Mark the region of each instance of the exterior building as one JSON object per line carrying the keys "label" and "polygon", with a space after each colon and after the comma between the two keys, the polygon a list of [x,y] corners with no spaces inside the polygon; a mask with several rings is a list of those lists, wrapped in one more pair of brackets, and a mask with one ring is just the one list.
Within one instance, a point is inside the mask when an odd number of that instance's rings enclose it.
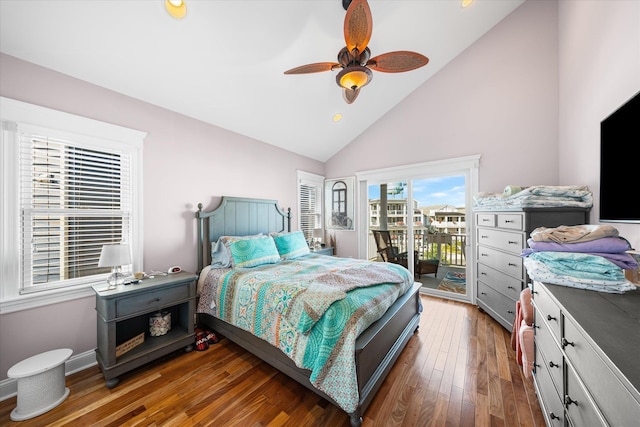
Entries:
{"label": "exterior building", "polygon": [[[464,251],[466,239],[466,221],[465,208],[448,205],[441,205],[425,207],[419,207],[418,202],[414,201],[412,209],[412,215],[414,238],[414,247],[417,251],[420,259],[436,258],[450,265],[464,265],[466,261]],[[391,198],[386,201],[386,227],[380,199],[369,199],[369,230],[390,230],[393,243],[401,253],[407,250],[407,229],[408,211],[406,198]],[[375,257],[375,246],[370,245],[370,258]]]}
{"label": "exterior building", "polygon": [[435,228],[437,233],[460,234],[466,234],[466,216],[464,207],[456,207],[449,205],[444,205],[444,206],[429,208],[423,208],[427,213],[431,225]]}

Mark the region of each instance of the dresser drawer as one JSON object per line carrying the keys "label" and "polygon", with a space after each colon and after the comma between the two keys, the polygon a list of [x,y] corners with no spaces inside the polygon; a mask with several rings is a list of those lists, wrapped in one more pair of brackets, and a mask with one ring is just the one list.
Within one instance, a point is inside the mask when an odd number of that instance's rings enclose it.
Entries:
{"label": "dresser drawer", "polygon": [[534,369],[534,379],[540,400],[541,406],[548,426],[563,427],[564,425],[564,409],[563,402],[554,386],[551,376],[545,364],[542,363]]}
{"label": "dresser drawer", "polygon": [[[636,425],[640,419],[640,404],[622,384],[614,373],[600,357],[570,317],[564,317],[564,337],[566,341],[564,348],[565,352],[583,383],[590,385],[589,391],[591,395],[609,424],[615,426],[625,426]],[[620,408],[626,408],[622,412]]]}
{"label": "dresser drawer", "polygon": [[[569,366],[567,366],[567,386],[563,398],[567,412],[567,416],[574,426],[598,426],[596,425],[606,426],[607,424],[601,420],[601,416],[588,396],[588,394],[578,380],[575,371]],[[623,424],[626,425],[633,425],[631,424]]]}
{"label": "dresser drawer", "polygon": [[508,214],[502,213],[497,215],[497,227],[509,229],[522,231],[524,228],[523,214]]}
{"label": "dresser drawer", "polygon": [[524,280],[524,272],[522,260],[521,256],[505,253],[488,247],[478,246],[478,262],[487,265],[510,275],[520,280]]}
{"label": "dresser drawer", "polygon": [[538,323],[539,319],[543,319],[546,321],[549,328],[557,343],[560,343],[561,337],[561,325],[560,321],[561,317],[561,312],[559,307],[546,290],[540,283],[534,282],[533,287],[532,298],[535,309],[535,315],[536,323]]}
{"label": "dresser drawer", "polygon": [[520,256],[521,252],[524,247],[524,236],[522,233],[518,233],[495,229],[489,229],[477,228],[477,243],[481,245],[488,246],[506,251],[507,252]]}
{"label": "dresser drawer", "polygon": [[479,213],[476,217],[476,223],[478,226],[489,227],[495,227],[497,223],[496,218],[496,214],[492,213]]}
{"label": "dresser drawer", "polygon": [[513,325],[515,318],[515,313],[516,301],[505,296],[486,284],[478,281],[477,286],[478,295],[477,298],[483,302],[509,325]]}
{"label": "dresser drawer", "polygon": [[550,376],[559,395],[562,395],[563,385],[563,356],[558,343],[554,338],[544,321],[540,320],[536,316],[535,321],[535,351],[536,369],[543,368],[547,370]]}
{"label": "dresser drawer", "polygon": [[190,297],[188,284],[160,290],[156,292],[149,292],[136,296],[131,296],[127,298],[116,301],[116,317],[121,317],[137,313],[161,308],[179,301],[188,299]]}
{"label": "dresser drawer", "polygon": [[478,264],[477,267],[478,275],[478,279],[498,291],[511,298],[515,301],[519,299],[523,286],[523,282],[520,280],[483,264]]}

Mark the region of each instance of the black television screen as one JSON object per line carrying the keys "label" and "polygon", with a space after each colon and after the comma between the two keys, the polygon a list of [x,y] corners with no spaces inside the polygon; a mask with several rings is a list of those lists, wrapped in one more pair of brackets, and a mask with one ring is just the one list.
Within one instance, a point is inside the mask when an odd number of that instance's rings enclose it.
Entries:
{"label": "black television screen", "polygon": [[640,91],[628,101],[601,122],[600,183],[599,216],[600,222],[611,222],[640,223],[640,202],[638,198],[640,179],[640,159],[635,152],[640,145]]}

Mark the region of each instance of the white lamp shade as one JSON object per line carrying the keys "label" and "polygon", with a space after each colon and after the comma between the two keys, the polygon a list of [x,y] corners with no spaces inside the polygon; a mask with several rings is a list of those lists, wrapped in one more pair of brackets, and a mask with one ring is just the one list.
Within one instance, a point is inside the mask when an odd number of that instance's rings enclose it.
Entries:
{"label": "white lamp shade", "polygon": [[317,228],[313,230],[313,237],[316,238],[322,238],[323,236],[323,230],[321,228]]}
{"label": "white lamp shade", "polygon": [[131,259],[130,244],[109,244],[103,246],[99,260],[98,267],[111,267],[131,264]]}

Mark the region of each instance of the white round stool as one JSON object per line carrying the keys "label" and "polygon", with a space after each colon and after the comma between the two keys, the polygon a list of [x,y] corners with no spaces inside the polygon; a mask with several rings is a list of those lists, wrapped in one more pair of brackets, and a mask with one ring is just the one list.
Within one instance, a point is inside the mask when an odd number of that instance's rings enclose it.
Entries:
{"label": "white round stool", "polygon": [[11,420],[20,421],[40,415],[52,409],[62,403],[69,394],[69,389],[65,387],[65,361],[72,355],[72,350],[64,348],[45,352],[26,359],[12,366],[7,373],[7,377],[17,379],[17,405],[10,415]]}

